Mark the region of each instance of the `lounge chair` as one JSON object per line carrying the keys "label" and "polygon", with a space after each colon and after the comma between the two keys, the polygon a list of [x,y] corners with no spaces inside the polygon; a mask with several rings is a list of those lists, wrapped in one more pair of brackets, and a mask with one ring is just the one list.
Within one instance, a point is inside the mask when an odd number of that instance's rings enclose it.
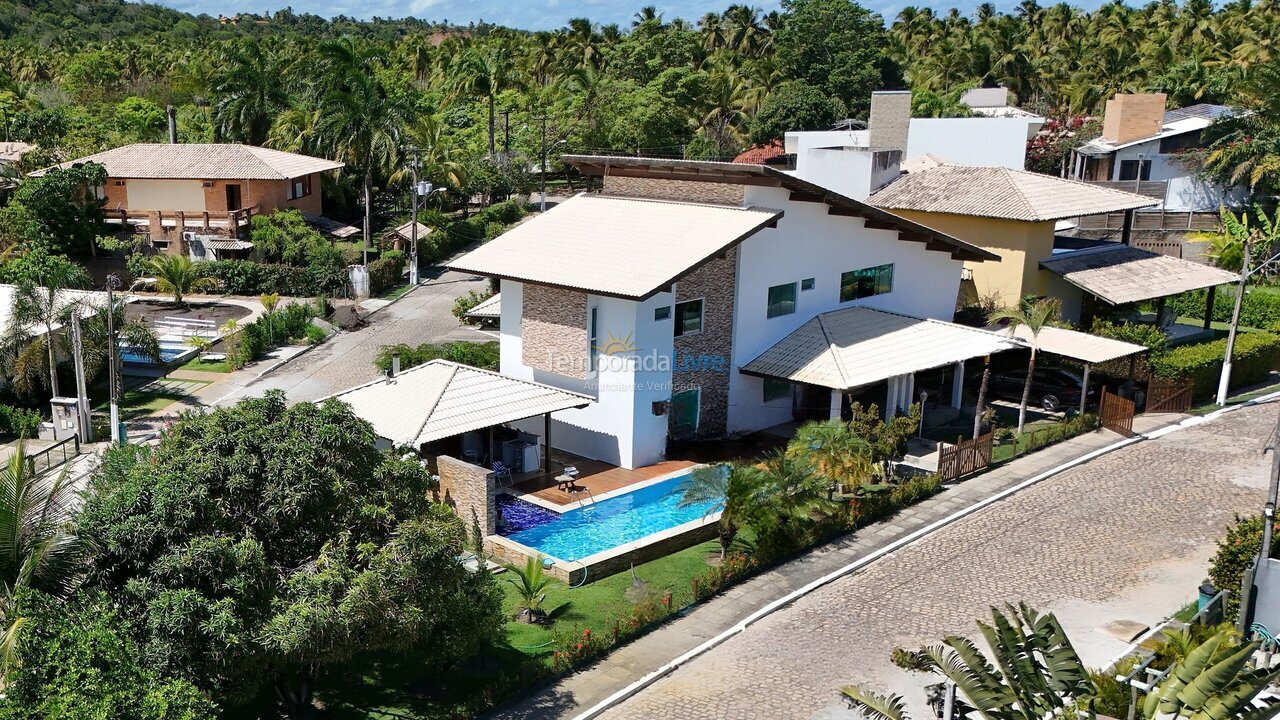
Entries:
{"label": "lounge chair", "polygon": [[495,476],[495,483],[497,487],[508,487],[512,485],[514,481],[511,470],[504,465],[501,461],[495,461],[492,466],[492,470]]}

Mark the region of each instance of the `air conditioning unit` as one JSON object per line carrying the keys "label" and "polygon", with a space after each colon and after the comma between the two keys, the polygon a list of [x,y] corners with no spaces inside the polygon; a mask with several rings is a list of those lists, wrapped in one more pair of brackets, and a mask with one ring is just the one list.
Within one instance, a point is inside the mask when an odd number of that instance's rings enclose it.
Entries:
{"label": "air conditioning unit", "polygon": [[969,281],[973,280],[973,272],[971,268],[962,268],[961,280],[965,281]]}
{"label": "air conditioning unit", "polygon": [[203,181],[202,183],[202,187],[205,188],[210,188],[214,187],[214,182],[210,181]]}

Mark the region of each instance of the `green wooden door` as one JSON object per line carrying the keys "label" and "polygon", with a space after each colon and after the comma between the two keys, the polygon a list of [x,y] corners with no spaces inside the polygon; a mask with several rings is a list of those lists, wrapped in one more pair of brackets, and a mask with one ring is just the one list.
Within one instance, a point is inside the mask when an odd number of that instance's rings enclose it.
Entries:
{"label": "green wooden door", "polygon": [[670,426],[672,435],[676,437],[689,437],[696,433],[699,418],[700,404],[700,391],[698,387],[673,394],[671,403],[672,407],[672,414]]}

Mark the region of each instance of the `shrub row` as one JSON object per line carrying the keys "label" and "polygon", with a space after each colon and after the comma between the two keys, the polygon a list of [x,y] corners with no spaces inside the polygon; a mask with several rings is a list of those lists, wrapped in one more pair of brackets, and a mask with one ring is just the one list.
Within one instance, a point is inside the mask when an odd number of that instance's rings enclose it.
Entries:
{"label": "shrub row", "polygon": [[[1249,290],[1245,295],[1241,308],[1240,322],[1241,326],[1263,329],[1271,329],[1280,324],[1280,295]],[[1207,290],[1198,290],[1167,299],[1167,306],[1175,310],[1179,316],[1202,318],[1205,313]],[[1229,322],[1232,316],[1235,297],[1235,288],[1222,287],[1216,290],[1212,319],[1219,322]]]}
{"label": "shrub row", "polygon": [[226,294],[255,296],[261,294],[274,293],[286,296],[305,297],[340,293],[348,282],[346,268],[317,265],[305,267],[280,264],[261,263],[248,260],[218,260],[200,263],[204,275],[220,280]]}
{"label": "shrub row", "polygon": [[35,438],[38,434],[42,418],[39,412],[31,409],[5,405],[0,405],[0,434],[8,437]]}
{"label": "shrub row", "polygon": [[420,262],[427,264],[434,264],[448,257],[458,250],[473,242],[492,239],[503,232],[507,227],[525,217],[529,211],[529,206],[513,200],[508,200],[494,204],[467,218],[458,220],[441,227],[426,238],[420,240],[419,249]]}
{"label": "shrub row", "polygon": [[[1156,377],[1168,379],[1191,379],[1194,383],[1196,396],[1202,397],[1210,394],[1216,390],[1226,349],[1226,338],[1204,343],[1177,347],[1150,358],[1151,373]],[[1250,385],[1264,380],[1271,371],[1280,367],[1280,337],[1270,332],[1247,332],[1237,335],[1233,356],[1232,388]]]}
{"label": "shrub row", "polygon": [[312,301],[289,304],[264,314],[257,320],[240,328],[237,334],[228,340],[228,359],[233,367],[240,367],[260,357],[268,351],[295,338],[305,338],[313,342],[313,337],[307,333],[313,317],[323,317],[328,309],[322,297]]}
{"label": "shrub row", "polygon": [[392,346],[384,346],[374,361],[380,371],[385,372],[390,368],[392,353],[399,353],[402,370],[436,359],[444,359],[458,363],[489,370],[497,370],[499,366],[499,344],[495,342],[480,343],[467,341],[458,341],[450,343],[436,345],[425,343],[414,347],[404,343]]}

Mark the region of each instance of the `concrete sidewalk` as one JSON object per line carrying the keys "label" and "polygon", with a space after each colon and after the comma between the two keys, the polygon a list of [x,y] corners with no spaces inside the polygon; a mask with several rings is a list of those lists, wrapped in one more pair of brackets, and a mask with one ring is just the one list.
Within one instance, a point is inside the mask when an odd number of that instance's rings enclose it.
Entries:
{"label": "concrete sidewalk", "polygon": [[[509,719],[573,717],[746,618],[761,607],[929,525],[1072,460],[1121,441],[1122,437],[1109,431],[1099,430],[1024,456],[957,485],[890,518],[816,548],[784,564],[759,575],[698,606],[656,630],[608,654],[598,662],[522,700],[493,712],[487,717]],[[1136,417],[1133,430],[1141,435],[1178,422],[1188,416],[1165,414]]]}

